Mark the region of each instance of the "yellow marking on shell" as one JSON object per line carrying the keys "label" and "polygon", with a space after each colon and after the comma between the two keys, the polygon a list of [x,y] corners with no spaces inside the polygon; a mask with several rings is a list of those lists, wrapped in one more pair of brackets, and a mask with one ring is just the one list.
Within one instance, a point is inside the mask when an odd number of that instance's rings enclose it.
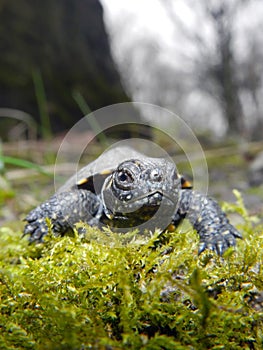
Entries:
{"label": "yellow marking on shell", "polygon": [[82,179],[76,183],[78,184],[76,185],[81,185],[86,183],[90,180],[88,178],[84,178]]}
{"label": "yellow marking on shell", "polygon": [[174,224],[169,224],[167,228],[168,233],[169,232],[173,232],[176,228]]}
{"label": "yellow marking on shell", "polygon": [[179,173],[178,174],[179,179],[180,177],[181,183],[182,188],[192,188],[193,186],[191,182],[187,180]]}
{"label": "yellow marking on shell", "polygon": [[192,188],[192,185],[190,181],[185,180],[182,185],[182,188]]}
{"label": "yellow marking on shell", "polygon": [[112,173],[112,171],[108,169],[106,169],[102,171],[99,173],[102,175],[108,175]]}

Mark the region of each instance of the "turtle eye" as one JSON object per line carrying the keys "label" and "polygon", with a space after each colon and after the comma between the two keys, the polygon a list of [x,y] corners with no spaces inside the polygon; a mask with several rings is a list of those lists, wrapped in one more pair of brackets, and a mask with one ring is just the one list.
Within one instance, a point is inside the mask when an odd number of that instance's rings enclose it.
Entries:
{"label": "turtle eye", "polygon": [[119,169],[116,174],[115,179],[116,186],[123,189],[130,189],[132,186],[134,182],[134,177],[132,173],[127,169]]}
{"label": "turtle eye", "polygon": [[118,180],[121,182],[127,182],[129,179],[129,174],[127,172],[121,171],[118,173]]}

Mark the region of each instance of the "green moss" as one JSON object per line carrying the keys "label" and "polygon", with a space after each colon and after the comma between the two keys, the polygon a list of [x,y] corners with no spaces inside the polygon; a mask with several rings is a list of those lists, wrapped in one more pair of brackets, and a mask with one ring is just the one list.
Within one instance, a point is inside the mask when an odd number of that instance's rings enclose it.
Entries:
{"label": "green moss", "polygon": [[243,206],[240,196],[236,205],[226,205],[226,209],[240,213],[245,220],[239,228],[245,237],[238,242],[237,250],[229,249],[223,259],[208,251],[197,257],[198,235],[189,227],[185,233],[180,228],[173,234],[169,233],[161,234],[157,232],[150,237],[138,237],[135,232],[121,236],[106,230],[102,232],[94,228],[87,227],[87,235],[83,237],[78,236],[58,238],[51,235],[41,245],[28,245],[26,239],[21,239],[21,232],[15,232],[9,228],[1,228],[0,233],[1,250],[0,255],[0,349],[162,349],[261,349],[263,345],[263,317],[262,306],[256,298],[263,289],[262,262],[263,258],[262,239],[262,227],[249,217]]}

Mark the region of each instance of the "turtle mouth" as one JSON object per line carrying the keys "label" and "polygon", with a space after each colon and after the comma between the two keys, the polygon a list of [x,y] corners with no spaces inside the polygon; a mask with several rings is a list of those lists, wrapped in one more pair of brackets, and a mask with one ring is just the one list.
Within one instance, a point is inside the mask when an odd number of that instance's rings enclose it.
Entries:
{"label": "turtle mouth", "polygon": [[162,192],[155,190],[145,195],[139,196],[135,198],[124,204],[122,201],[122,205],[114,208],[114,212],[108,209],[104,211],[108,219],[112,220],[112,222],[107,223],[111,226],[120,227],[136,227],[149,221],[149,220],[153,220],[157,228],[159,223],[166,218],[170,218],[175,211],[177,203],[176,199]]}
{"label": "turtle mouth", "polygon": [[175,205],[177,201],[175,198],[172,198],[167,194],[160,191],[156,191],[156,190],[138,197],[134,198],[129,201],[130,204],[133,204],[137,202],[146,202],[143,204],[150,206],[156,207],[161,205],[163,200],[170,203],[171,204]]}
{"label": "turtle mouth", "polygon": [[104,213],[110,221],[106,223],[112,227],[134,227],[145,223],[149,220],[154,220],[156,227],[158,227],[159,223],[166,218],[171,218],[175,211],[176,207],[178,203],[178,197],[169,195],[161,191],[154,190],[143,195],[135,197],[128,201],[119,201],[112,206],[104,206]]}

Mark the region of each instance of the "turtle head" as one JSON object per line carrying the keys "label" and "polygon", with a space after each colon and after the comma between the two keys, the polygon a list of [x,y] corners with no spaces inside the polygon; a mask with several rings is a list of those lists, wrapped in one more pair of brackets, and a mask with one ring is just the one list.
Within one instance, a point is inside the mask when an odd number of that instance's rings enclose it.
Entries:
{"label": "turtle head", "polygon": [[152,158],[147,158],[147,160],[135,159],[125,161],[120,164],[114,172],[106,179],[102,188],[102,199],[105,213],[108,218],[125,217],[131,218],[133,216],[142,219],[148,215],[150,216],[158,210],[163,208],[167,211],[168,207],[173,214],[178,201],[179,193],[181,186],[181,179],[176,167],[174,164],[164,159]]}

